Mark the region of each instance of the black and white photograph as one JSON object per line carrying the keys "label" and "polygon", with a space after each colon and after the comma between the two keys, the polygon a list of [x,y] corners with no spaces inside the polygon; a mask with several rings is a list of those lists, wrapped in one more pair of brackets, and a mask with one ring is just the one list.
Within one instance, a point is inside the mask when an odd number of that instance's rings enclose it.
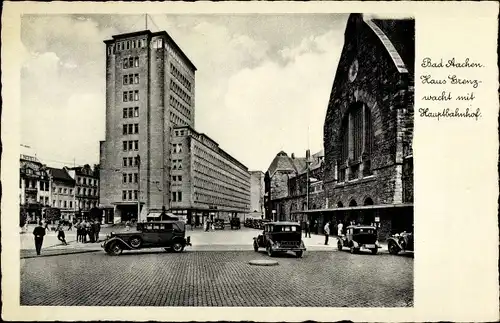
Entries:
{"label": "black and white photograph", "polygon": [[415,31],[412,15],[388,16],[355,13],[347,14],[247,15],[23,15],[20,35],[26,59],[21,72],[21,148],[20,163],[21,305],[77,306],[413,307],[413,159],[412,155]]}
{"label": "black and white photograph", "polygon": [[351,320],[355,322],[456,321],[492,321],[500,314],[498,194],[499,119],[497,58],[498,4],[482,2],[351,2],[344,4],[323,1],[178,2],[166,3],[8,3],[2,13],[1,205],[2,243],[3,320],[243,321],[290,322]]}

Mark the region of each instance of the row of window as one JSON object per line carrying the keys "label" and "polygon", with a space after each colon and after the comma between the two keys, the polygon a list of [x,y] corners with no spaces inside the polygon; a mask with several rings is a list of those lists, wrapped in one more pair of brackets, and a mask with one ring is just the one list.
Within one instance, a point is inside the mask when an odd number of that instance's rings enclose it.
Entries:
{"label": "row of window", "polygon": [[63,208],[67,208],[68,206],[68,201],[69,203],[69,208],[73,208],[73,201],[59,200],[53,200],[53,205],[54,207],[58,206]]}
{"label": "row of window", "polygon": [[139,91],[137,90],[133,90],[135,91],[124,91],[123,94],[123,102],[126,102],[139,101]]}
{"label": "row of window", "polygon": [[138,140],[131,140],[129,141],[123,141],[123,151],[133,151],[131,150],[137,151],[139,148],[138,144]]}
{"label": "row of window", "polygon": [[123,75],[123,85],[126,85],[139,84],[139,74],[130,74],[126,75]]}
{"label": "row of window", "polygon": [[123,124],[123,135],[134,134],[138,134],[139,132],[139,124],[137,123],[133,124]]}
{"label": "row of window", "polygon": [[182,182],[182,176],[180,175],[176,175],[172,176],[172,182]]}
{"label": "row of window", "polygon": [[242,184],[247,184],[244,186],[249,186],[249,180],[248,176],[243,176],[239,170],[234,168],[223,162],[218,158],[202,149],[195,147],[195,156],[207,162],[204,164],[210,164],[214,166],[213,168],[223,170],[228,173],[227,175],[220,172],[217,173],[221,176],[229,177]]}
{"label": "row of window", "polygon": [[175,136],[184,136],[185,131],[183,130],[175,130]]}
{"label": "row of window", "polygon": [[138,173],[123,173],[122,176],[122,181],[124,184],[127,183],[138,183]]}
{"label": "row of window", "polygon": [[[71,199],[70,201],[64,200],[52,200],[52,207],[68,208],[68,206],[71,210],[73,207],[73,202]],[[84,209],[88,209],[97,207],[97,202],[95,201],[79,201],[78,206],[80,208]],[[48,205],[49,203],[48,198],[45,198],[45,203],[43,204]],[[42,198],[40,198],[40,203],[43,203]],[[77,203],[75,203],[75,206],[77,206]]]}
{"label": "row of window", "polygon": [[227,202],[224,198],[218,197],[214,195],[209,194],[195,193],[195,203],[197,203],[214,204],[218,206],[233,207],[245,208],[249,204],[247,203],[237,203],[239,202],[231,203],[227,203]]}
{"label": "row of window", "polygon": [[187,103],[190,104],[191,102],[191,96],[184,91],[184,90],[179,87],[175,81],[171,79],[170,82],[170,90],[177,94],[177,95]]}
{"label": "row of window", "polygon": [[171,112],[170,113],[170,120],[174,125],[179,126],[186,126],[188,125],[183,119],[176,115],[178,114]]}
{"label": "row of window", "polygon": [[98,191],[97,189],[85,188],[78,187],[77,189],[77,193],[78,195],[91,196],[96,196],[98,195]]}
{"label": "row of window", "polygon": [[226,195],[228,197],[234,197],[234,200],[230,198],[228,199],[236,202],[245,201],[247,200],[248,196],[240,191],[231,188],[226,186],[227,185],[222,185],[218,182],[210,180],[208,180],[195,176],[194,179],[194,186],[203,189],[210,191],[217,192],[217,193]]}
{"label": "row of window", "polygon": [[184,86],[190,91],[191,91],[191,83],[175,66],[171,63],[170,62],[170,67],[172,75],[174,75],[180,83]]}
{"label": "row of window", "polygon": [[139,161],[138,157],[123,157],[123,167],[137,167],[139,162]]}
{"label": "row of window", "polygon": [[175,202],[182,202],[182,192],[180,191],[176,192],[172,192],[172,201]]}
{"label": "row of window", "polygon": [[171,166],[172,170],[182,170],[182,159],[177,159],[179,160],[172,160],[172,164]]}
{"label": "row of window", "polygon": [[176,98],[171,95],[169,98],[169,104],[178,111],[189,119],[190,119],[191,115],[191,110],[182,103],[176,99]]}
{"label": "row of window", "polygon": [[139,107],[129,107],[127,108],[123,108],[123,118],[130,118],[139,117]]}
{"label": "row of window", "polygon": [[60,188],[57,190],[58,189],[54,186],[52,187],[54,193],[58,192],[60,194],[64,194],[73,195],[73,189],[64,188]]}
{"label": "row of window", "polygon": [[[96,186],[98,185],[98,181],[99,180],[90,178],[82,177],[77,177],[77,182],[78,184],[82,184],[83,181],[83,185],[87,185],[87,183],[91,186]],[[88,178],[88,182],[87,180]]]}
{"label": "row of window", "polygon": [[127,58],[123,58],[123,69],[125,69],[137,67],[139,66],[139,57],[129,57]]}
{"label": "row of window", "polygon": [[170,57],[172,57],[178,64],[178,65],[182,66],[184,69],[189,70],[189,69],[184,62],[184,60],[178,56],[177,52],[169,46],[167,43],[165,47]]}
{"label": "row of window", "polygon": [[44,205],[49,205],[49,197],[47,196],[43,197],[45,196],[39,196],[39,203],[40,203]]}
{"label": "row of window", "polygon": [[[37,188],[37,181],[35,180],[30,180],[26,179],[25,182],[25,187],[28,188]],[[40,190],[43,191],[49,191],[49,182],[41,181],[40,182]],[[20,182],[20,188],[22,188],[23,179],[21,177]]]}
{"label": "row of window", "polygon": [[[135,40],[121,41],[116,43],[116,47],[118,51],[125,50],[140,48],[145,48],[147,43],[145,39],[141,39],[139,40]],[[108,54],[110,54],[109,51],[109,47],[108,50]]]}
{"label": "row of window", "polygon": [[[356,164],[346,168],[340,168],[339,166],[337,173],[338,178],[338,182],[341,183],[345,182],[346,180],[349,181],[355,180],[360,178],[360,174],[362,179],[362,177],[367,177],[373,175],[373,172],[371,168],[371,162],[370,160],[366,160],[361,163]],[[360,169],[360,166],[363,165],[363,169],[361,173]]]}
{"label": "row of window", "polygon": [[136,190],[123,190],[122,193],[122,200],[136,200],[137,202],[138,196],[138,191]]}
{"label": "row of window", "polygon": [[182,153],[182,143],[174,144],[176,143],[172,144],[172,153]]}
{"label": "row of window", "polygon": [[213,179],[218,182],[222,182],[222,183],[226,184],[226,187],[231,188],[234,192],[238,192],[241,194],[245,194],[249,192],[249,188],[239,185],[240,183],[219,172],[208,167],[202,164],[195,160],[194,165],[194,170],[195,172]]}

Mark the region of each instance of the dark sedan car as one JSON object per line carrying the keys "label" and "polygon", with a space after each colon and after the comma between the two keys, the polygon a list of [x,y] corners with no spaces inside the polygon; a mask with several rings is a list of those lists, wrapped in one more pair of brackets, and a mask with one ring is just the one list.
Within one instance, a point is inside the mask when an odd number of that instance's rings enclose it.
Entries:
{"label": "dark sedan car", "polygon": [[300,224],[295,222],[265,222],[263,233],[254,238],[253,246],[255,251],[257,252],[259,248],[266,248],[268,255],[272,257],[277,253],[290,251],[294,252],[298,258],[302,257],[303,253],[306,249],[302,240]]}
{"label": "dark sedan car", "polygon": [[191,246],[190,237],[185,237],[185,223],[182,221],[152,221],[137,223],[136,230],[124,231],[116,233],[112,232],[103,243],[102,246],[107,253],[111,255],[117,255],[121,254],[123,250],[130,250],[148,248],[156,248],[161,247],[168,251],[178,252],[182,252],[186,246]]}

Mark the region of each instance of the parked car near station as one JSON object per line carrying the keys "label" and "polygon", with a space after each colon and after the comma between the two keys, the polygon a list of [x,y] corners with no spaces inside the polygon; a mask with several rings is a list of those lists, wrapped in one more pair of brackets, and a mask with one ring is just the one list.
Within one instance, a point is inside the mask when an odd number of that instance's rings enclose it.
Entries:
{"label": "parked car near station", "polygon": [[402,233],[396,234],[393,235],[388,238],[388,249],[390,254],[396,255],[401,252],[414,251],[414,244],[413,233],[403,232]]}
{"label": "parked car near station", "polygon": [[172,221],[154,221],[137,223],[136,228],[129,231],[116,232],[111,232],[101,246],[110,255],[120,255],[123,250],[134,250],[148,248],[163,248],[168,251],[178,252],[182,252],[186,246],[191,246],[190,237],[186,237],[186,232],[185,223],[182,221],[170,220]]}
{"label": "parked car near station", "polygon": [[300,224],[295,222],[266,222],[264,225],[262,234],[261,234],[254,238],[253,246],[256,253],[261,248],[265,248],[269,256],[271,257],[281,252],[286,252],[290,251],[295,253],[298,258],[302,257],[303,253],[306,249],[302,239]]}
{"label": "parked car near station", "polygon": [[225,228],[225,224],[224,219],[221,219],[219,218],[214,220],[214,226],[215,230],[224,230]]}
{"label": "parked car near station", "polygon": [[240,218],[236,217],[232,217],[230,221],[230,225],[231,229],[235,228],[236,229],[240,229],[241,227],[241,223]]}
{"label": "parked car near station", "polygon": [[338,238],[337,245],[340,252],[344,247],[349,248],[351,253],[357,253],[361,250],[370,250],[373,254],[377,254],[378,250],[381,246],[377,240],[377,232],[376,227],[372,226],[360,225],[351,225],[346,228],[346,234]]}
{"label": "parked car near station", "polygon": [[257,224],[256,228],[262,230],[263,230],[266,223],[270,223],[271,221],[267,219],[259,219],[257,223]]}

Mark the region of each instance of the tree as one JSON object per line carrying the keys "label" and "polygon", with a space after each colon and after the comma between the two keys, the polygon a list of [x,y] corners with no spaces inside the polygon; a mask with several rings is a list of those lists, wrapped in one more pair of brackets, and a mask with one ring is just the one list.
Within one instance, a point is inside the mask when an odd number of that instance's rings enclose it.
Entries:
{"label": "tree", "polygon": [[103,214],[103,210],[99,208],[93,207],[95,208],[90,209],[89,214],[91,219],[97,221],[101,223],[102,222]]}
{"label": "tree", "polygon": [[53,221],[60,220],[61,216],[61,212],[59,208],[54,208],[50,207],[45,210],[45,217],[46,221],[52,222]]}
{"label": "tree", "polygon": [[21,210],[20,213],[20,227],[23,227],[26,223],[27,219],[27,215],[25,211]]}

